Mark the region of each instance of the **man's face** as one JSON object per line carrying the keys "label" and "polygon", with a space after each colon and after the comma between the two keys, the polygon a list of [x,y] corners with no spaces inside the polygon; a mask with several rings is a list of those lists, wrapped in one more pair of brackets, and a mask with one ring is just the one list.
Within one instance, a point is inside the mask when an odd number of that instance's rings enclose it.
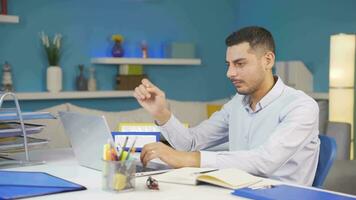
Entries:
{"label": "man's face", "polygon": [[261,85],[265,79],[267,71],[264,65],[263,58],[256,54],[260,54],[253,50],[250,46],[248,42],[245,42],[240,44],[231,46],[227,48],[226,57],[226,64],[228,67],[227,76],[231,81],[235,87],[238,93],[244,95],[250,95],[257,91],[261,86]]}

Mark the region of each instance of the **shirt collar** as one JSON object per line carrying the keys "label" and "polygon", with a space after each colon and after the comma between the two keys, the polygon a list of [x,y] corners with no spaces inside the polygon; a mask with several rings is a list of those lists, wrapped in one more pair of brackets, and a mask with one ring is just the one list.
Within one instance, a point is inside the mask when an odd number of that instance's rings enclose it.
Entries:
{"label": "shirt collar", "polygon": [[247,111],[251,112],[257,112],[264,108],[278,98],[283,92],[286,86],[283,82],[281,78],[277,76],[273,76],[278,80],[276,82],[270,91],[256,104],[256,108],[255,111],[252,110],[250,106],[250,97],[249,95],[245,95],[242,101],[243,104]]}

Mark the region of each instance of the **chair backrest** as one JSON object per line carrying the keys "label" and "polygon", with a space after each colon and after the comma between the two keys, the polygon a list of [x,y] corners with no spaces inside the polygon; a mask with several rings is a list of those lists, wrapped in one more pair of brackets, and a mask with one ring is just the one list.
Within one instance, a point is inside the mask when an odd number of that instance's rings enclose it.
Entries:
{"label": "chair backrest", "polygon": [[320,142],[320,150],[318,164],[313,184],[314,187],[322,187],[323,184],[332,165],[336,157],[337,146],[334,138],[324,135],[319,135]]}
{"label": "chair backrest", "polygon": [[337,148],[337,153],[336,160],[350,160],[350,155],[351,135],[351,124],[343,122],[335,122],[329,121],[327,125],[326,133],[325,135],[329,136],[335,139],[338,149]]}

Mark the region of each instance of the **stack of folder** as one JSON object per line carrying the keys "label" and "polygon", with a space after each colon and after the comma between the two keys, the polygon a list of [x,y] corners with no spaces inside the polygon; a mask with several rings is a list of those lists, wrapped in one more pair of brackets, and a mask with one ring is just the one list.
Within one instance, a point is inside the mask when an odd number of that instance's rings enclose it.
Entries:
{"label": "stack of folder", "polygon": [[[22,129],[17,114],[16,110],[9,108],[1,108],[0,111],[0,152],[1,156],[6,153],[11,153],[25,150],[24,149],[24,141]],[[47,144],[48,140],[28,137],[29,135],[33,135],[39,133],[44,129],[43,125],[27,123],[24,123],[24,126],[27,136],[27,143],[29,147],[40,147]],[[53,119],[55,118],[51,113],[47,112],[22,112],[23,120],[46,119]],[[4,164],[0,160],[0,165]]]}
{"label": "stack of folder", "polygon": [[0,199],[13,199],[38,196],[57,193],[68,192],[72,191],[85,190],[85,187],[57,177],[51,175],[46,173],[40,172],[28,172],[6,171],[0,171]]}
{"label": "stack of folder", "polygon": [[242,197],[251,199],[266,200],[286,200],[284,199],[293,200],[301,200],[299,199],[308,200],[356,200],[356,197],[349,196],[332,193],[325,191],[314,189],[305,188],[286,185],[278,185],[270,188],[262,189],[258,189],[244,188],[235,190],[232,194]]}

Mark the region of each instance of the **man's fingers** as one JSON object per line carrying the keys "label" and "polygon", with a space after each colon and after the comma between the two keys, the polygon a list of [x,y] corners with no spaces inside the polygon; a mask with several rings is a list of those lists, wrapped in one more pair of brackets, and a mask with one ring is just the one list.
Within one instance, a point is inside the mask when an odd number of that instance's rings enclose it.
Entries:
{"label": "man's fingers", "polygon": [[134,92],[133,95],[139,102],[140,100],[140,98],[136,92]]}
{"label": "man's fingers", "polygon": [[158,94],[163,93],[160,89],[147,79],[144,79],[140,82],[142,82],[142,86],[143,84],[149,91],[150,92],[154,92],[152,93]]}
{"label": "man's fingers", "polygon": [[140,156],[140,159],[143,164],[146,165],[149,160],[152,160],[148,158],[150,158],[150,154],[153,154],[151,153],[156,151],[154,151],[156,143],[150,143],[145,145],[144,144],[144,148],[143,146]]}
{"label": "man's fingers", "polygon": [[142,100],[146,99],[146,95],[148,92],[149,91],[145,91],[144,87],[141,85],[137,87],[136,86],[134,93],[140,100]]}
{"label": "man's fingers", "polygon": [[141,106],[143,106],[143,101],[136,93],[135,91],[133,94],[133,95]]}
{"label": "man's fingers", "polygon": [[156,87],[153,83],[148,80],[149,79],[143,78],[145,79],[142,79],[141,83],[146,87]]}
{"label": "man's fingers", "polygon": [[149,150],[151,151],[146,152],[142,160],[143,165],[146,166],[149,161],[154,159],[159,156],[157,154],[154,150]]}
{"label": "man's fingers", "polygon": [[138,89],[141,93],[142,94],[143,94],[145,98],[149,99],[151,96],[150,92],[149,92],[143,84],[141,84],[138,88]]}
{"label": "man's fingers", "polygon": [[135,88],[134,94],[141,100],[143,100],[148,99],[152,97],[152,95],[159,95],[161,96],[165,94],[159,89],[151,83],[146,79],[143,79],[141,84]]}
{"label": "man's fingers", "polygon": [[147,151],[146,146],[146,145],[142,148],[140,156],[141,163],[142,162],[145,155]]}
{"label": "man's fingers", "polygon": [[144,145],[141,151],[140,158],[140,159],[142,163],[144,156],[145,158],[145,154],[151,150],[153,150],[149,147],[152,145],[149,144],[145,144],[147,145]]}

